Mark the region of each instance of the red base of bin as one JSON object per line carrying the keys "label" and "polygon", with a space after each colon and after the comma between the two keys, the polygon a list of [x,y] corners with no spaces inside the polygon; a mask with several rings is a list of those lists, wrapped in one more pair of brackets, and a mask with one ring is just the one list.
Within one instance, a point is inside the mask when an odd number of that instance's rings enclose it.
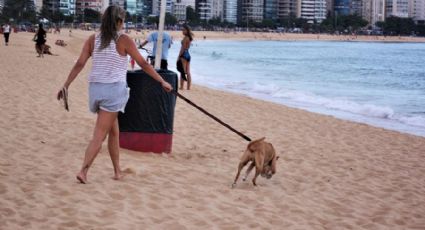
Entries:
{"label": "red base of bin", "polygon": [[170,153],[172,146],[172,134],[152,133],[128,132],[120,132],[120,147],[131,150],[143,152],[164,153]]}

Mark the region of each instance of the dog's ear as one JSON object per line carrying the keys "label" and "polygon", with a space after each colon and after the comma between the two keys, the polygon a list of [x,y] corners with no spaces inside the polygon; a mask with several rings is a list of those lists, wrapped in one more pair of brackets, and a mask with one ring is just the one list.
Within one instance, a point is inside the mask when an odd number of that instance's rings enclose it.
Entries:
{"label": "dog's ear", "polygon": [[262,137],[262,138],[255,140],[249,143],[248,148],[251,152],[253,152],[259,147],[257,147],[259,142],[264,141],[265,137]]}

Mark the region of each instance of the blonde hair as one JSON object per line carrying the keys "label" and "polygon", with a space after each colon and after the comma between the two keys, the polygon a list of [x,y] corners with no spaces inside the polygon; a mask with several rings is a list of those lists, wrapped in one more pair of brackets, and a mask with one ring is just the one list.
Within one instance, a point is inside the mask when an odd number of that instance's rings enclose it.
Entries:
{"label": "blonde hair", "polygon": [[101,50],[109,46],[109,45],[112,40],[116,41],[118,37],[118,28],[117,26],[119,22],[124,23],[125,18],[126,14],[125,10],[118,6],[112,5],[107,8],[104,13],[102,17],[102,21],[100,29],[101,39],[101,43],[99,49]]}

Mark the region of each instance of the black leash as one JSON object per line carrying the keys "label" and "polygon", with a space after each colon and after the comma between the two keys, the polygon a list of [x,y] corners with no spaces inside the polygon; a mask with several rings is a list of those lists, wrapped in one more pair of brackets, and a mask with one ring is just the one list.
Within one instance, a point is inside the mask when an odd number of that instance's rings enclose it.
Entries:
{"label": "black leash", "polygon": [[229,125],[225,123],[216,117],[194,103],[179,93],[174,90],[171,92],[176,95],[185,101],[199,110],[222,125],[226,127],[237,134],[243,138],[248,141],[252,141],[251,140],[249,137],[238,131]]}

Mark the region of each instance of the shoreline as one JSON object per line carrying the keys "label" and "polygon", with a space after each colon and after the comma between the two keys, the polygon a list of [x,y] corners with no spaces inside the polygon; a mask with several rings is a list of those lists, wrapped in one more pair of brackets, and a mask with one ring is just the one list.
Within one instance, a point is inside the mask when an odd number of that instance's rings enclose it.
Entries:
{"label": "shoreline", "polygon": [[[372,42],[399,42],[403,43],[406,42],[425,43],[425,37],[387,36],[374,36],[360,35],[356,36],[346,35],[313,34],[280,33],[254,32],[243,32],[231,33],[208,31],[194,31],[195,36],[195,40],[203,40],[204,35],[207,38],[204,40],[231,40],[238,41],[251,40],[256,41],[260,40],[277,41],[349,41]],[[182,36],[180,31],[167,31],[174,37],[180,38]]]}
{"label": "shoreline", "polygon": [[[257,97],[253,96],[241,91],[237,92],[230,89],[223,89],[218,87],[214,87],[202,84],[194,84],[194,86],[205,88],[212,90],[218,91],[222,93],[228,93],[236,96],[240,96],[252,99],[253,100],[258,100],[267,103],[276,104],[274,105],[300,110],[305,112],[323,116],[327,116],[343,121],[347,122],[351,122],[354,124],[366,125],[373,128],[382,129],[392,132],[398,133],[402,135],[409,135],[420,138],[425,138],[425,131],[421,131],[420,133],[415,133],[412,131],[401,130],[393,128],[388,128],[392,123],[385,126],[379,125],[370,120],[382,120],[380,124],[387,122],[398,122],[395,120],[385,119],[373,117],[364,116],[359,114],[353,114],[349,112],[345,111],[335,110],[334,109],[334,113],[328,111],[333,111],[329,109],[318,108],[303,106],[299,106],[288,104],[274,100],[269,98],[261,97],[262,96]],[[345,117],[336,115],[335,112],[345,114]],[[400,125],[410,127],[409,125],[401,123],[397,124]],[[362,120],[361,118],[367,118],[365,119]],[[351,116],[351,118],[348,117]]]}

